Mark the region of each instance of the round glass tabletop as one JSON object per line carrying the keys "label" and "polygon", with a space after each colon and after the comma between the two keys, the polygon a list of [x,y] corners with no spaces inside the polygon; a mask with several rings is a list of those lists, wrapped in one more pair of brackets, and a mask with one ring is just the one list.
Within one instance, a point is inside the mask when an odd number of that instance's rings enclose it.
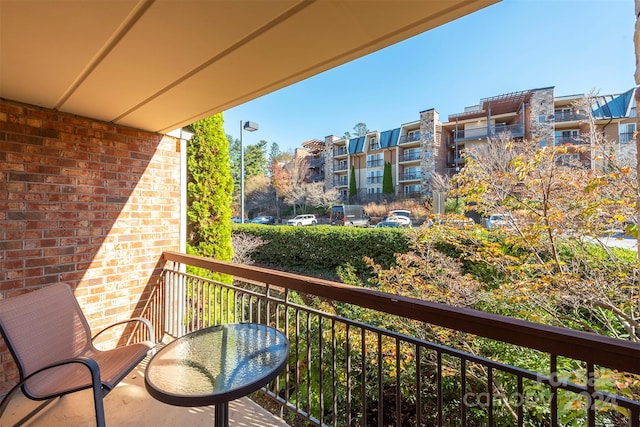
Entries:
{"label": "round glass tabletop", "polygon": [[279,331],[266,325],[245,323],[214,326],[188,334],[172,342],[163,348],[151,358],[146,369],[145,380],[146,388],[152,396],[163,402],[179,406],[203,406],[227,402],[254,392],[275,378],[287,362],[289,351],[289,340]]}

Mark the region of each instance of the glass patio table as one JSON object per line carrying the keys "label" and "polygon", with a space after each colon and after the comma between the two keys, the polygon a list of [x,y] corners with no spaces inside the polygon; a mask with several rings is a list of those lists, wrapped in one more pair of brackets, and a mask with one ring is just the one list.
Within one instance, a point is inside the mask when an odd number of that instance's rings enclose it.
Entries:
{"label": "glass patio table", "polygon": [[190,407],[215,405],[215,427],[227,427],[229,422],[228,407],[229,401],[245,396],[261,388],[275,378],[287,363],[289,351],[289,341],[280,331],[265,325],[248,323],[215,326],[190,333],[177,339],[161,349],[151,358],[147,366],[145,376],[145,386],[150,395],[162,402],[177,406]]}

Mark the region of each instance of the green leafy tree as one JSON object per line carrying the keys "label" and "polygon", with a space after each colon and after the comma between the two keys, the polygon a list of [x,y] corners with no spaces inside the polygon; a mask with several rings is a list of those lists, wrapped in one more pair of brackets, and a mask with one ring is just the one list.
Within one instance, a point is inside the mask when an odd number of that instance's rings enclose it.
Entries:
{"label": "green leafy tree", "polygon": [[357,188],[355,170],[353,166],[352,165],[351,172],[349,186],[349,197],[353,197],[357,195]]}
{"label": "green leafy tree", "polygon": [[204,256],[227,261],[231,261],[233,252],[231,240],[231,203],[233,187],[233,180],[231,174],[229,151],[229,142],[224,133],[222,113],[200,120],[192,125],[194,135],[189,142],[187,148],[187,159],[188,181],[187,188],[188,248],[189,252]]}
{"label": "green leafy tree", "polygon": [[394,190],[392,176],[392,170],[390,162],[385,162],[383,173],[382,192],[383,194],[387,194],[391,195],[394,194]]}
{"label": "green leafy tree", "polygon": [[245,179],[257,176],[265,176],[267,173],[267,162],[266,153],[267,141],[263,140],[254,145],[245,146]]}
{"label": "green leafy tree", "polygon": [[354,134],[353,136],[350,132],[346,131],[343,136],[344,139],[351,139],[352,137],[358,137],[365,136],[369,131],[369,130],[366,124],[362,122],[358,122],[353,128]]}

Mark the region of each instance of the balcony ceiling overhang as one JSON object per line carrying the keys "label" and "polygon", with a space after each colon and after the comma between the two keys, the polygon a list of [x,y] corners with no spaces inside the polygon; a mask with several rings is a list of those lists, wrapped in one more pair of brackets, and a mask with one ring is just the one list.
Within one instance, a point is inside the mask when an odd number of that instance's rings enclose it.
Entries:
{"label": "balcony ceiling overhang", "polygon": [[267,94],[446,23],[495,3],[500,0],[344,1],[306,1],[298,0],[250,1],[225,0],[209,1],[145,0],[92,1],[70,0],[0,0],[0,97],[144,130],[164,133]]}

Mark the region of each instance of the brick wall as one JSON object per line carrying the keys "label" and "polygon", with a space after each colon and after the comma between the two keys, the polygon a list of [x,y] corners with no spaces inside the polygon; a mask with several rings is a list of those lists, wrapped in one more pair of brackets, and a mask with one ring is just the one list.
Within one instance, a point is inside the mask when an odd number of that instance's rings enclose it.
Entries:
{"label": "brick wall", "polygon": [[[179,250],[180,178],[179,159],[174,138],[0,99],[0,299],[55,283],[67,283],[72,287],[92,327],[96,329],[132,316],[146,315],[148,301],[161,269],[160,258],[163,250]],[[0,339],[0,396],[18,376],[5,344]]]}

